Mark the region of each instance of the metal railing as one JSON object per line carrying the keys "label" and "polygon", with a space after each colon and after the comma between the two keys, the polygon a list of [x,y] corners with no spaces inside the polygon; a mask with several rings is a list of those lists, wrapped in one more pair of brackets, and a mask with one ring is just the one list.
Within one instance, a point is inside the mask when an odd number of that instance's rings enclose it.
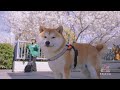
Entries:
{"label": "metal railing", "polygon": [[[27,49],[27,45],[31,43],[27,41],[24,41],[18,40],[16,43],[14,50],[14,60],[22,60],[29,59],[29,50]],[[104,61],[114,61],[114,56],[115,56],[111,49],[109,49],[107,54],[103,57]],[[42,51],[41,50],[40,48],[40,54],[38,58],[37,56],[37,60],[42,60],[46,59]]]}
{"label": "metal railing", "polygon": [[102,58],[106,61],[109,61],[114,60],[115,55],[113,51],[111,50],[113,49],[109,49],[108,52],[109,53],[105,53],[107,54]]}
{"label": "metal railing", "polygon": [[[29,59],[29,50],[27,49],[27,45],[31,43],[27,41],[22,41],[18,40],[15,45],[14,52],[14,58],[15,62],[17,60],[25,60]],[[40,54],[37,58],[37,60],[42,60],[46,59],[42,51],[41,50],[40,48],[39,51],[40,49]]]}

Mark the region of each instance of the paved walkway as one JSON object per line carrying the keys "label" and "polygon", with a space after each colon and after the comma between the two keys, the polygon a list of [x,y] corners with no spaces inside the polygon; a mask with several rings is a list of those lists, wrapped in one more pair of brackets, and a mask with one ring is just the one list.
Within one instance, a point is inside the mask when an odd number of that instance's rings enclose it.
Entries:
{"label": "paved walkway", "polygon": [[[33,72],[29,73],[19,72],[15,73],[10,70],[0,70],[0,79],[54,79],[53,74],[52,72]],[[120,79],[120,73],[111,73],[111,75],[108,74],[104,75],[106,74],[100,76],[102,77],[100,78],[105,79]],[[85,79],[84,75],[81,74],[83,73],[77,72],[73,72],[71,76],[73,80],[74,79]]]}

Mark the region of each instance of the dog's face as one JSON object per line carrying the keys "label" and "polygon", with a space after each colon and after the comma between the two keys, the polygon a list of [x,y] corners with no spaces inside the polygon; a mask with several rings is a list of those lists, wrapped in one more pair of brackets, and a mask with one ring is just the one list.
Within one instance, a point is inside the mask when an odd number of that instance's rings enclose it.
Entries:
{"label": "dog's face", "polygon": [[43,47],[49,49],[55,50],[61,46],[65,41],[65,40],[62,34],[63,30],[63,28],[64,27],[60,26],[56,29],[52,29],[46,28],[41,26],[39,31],[40,31],[39,37],[39,41],[38,41],[41,47]]}

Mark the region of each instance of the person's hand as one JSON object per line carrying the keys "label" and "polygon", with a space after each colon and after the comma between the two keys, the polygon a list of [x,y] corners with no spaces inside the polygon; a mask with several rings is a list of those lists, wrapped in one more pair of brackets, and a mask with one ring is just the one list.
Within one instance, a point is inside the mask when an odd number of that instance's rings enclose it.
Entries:
{"label": "person's hand", "polygon": [[36,47],[34,47],[34,51],[38,51],[38,48]]}

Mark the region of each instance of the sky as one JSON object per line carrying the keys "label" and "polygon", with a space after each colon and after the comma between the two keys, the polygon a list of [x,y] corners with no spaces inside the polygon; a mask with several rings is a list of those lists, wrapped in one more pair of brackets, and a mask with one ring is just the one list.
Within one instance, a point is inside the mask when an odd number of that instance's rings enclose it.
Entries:
{"label": "sky", "polygon": [[15,38],[13,33],[11,32],[10,31],[10,30],[6,24],[5,20],[1,17],[7,14],[5,11],[0,11],[0,43],[8,42],[9,43],[13,43],[14,39]]}
{"label": "sky", "polygon": [[4,32],[5,31],[6,32],[10,30],[7,26],[5,21],[2,17],[7,14],[5,11],[0,11],[0,31]]}

